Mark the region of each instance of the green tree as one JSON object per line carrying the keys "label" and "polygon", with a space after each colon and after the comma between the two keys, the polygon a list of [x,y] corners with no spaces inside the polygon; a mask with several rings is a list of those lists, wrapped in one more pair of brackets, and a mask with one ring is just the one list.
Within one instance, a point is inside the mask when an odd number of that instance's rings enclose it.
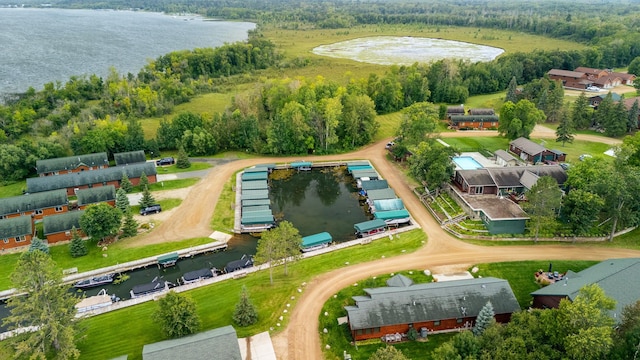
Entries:
{"label": "green tree", "polygon": [[576,128],[581,129],[587,129],[591,125],[592,117],[592,111],[589,106],[589,102],[586,96],[585,92],[581,92],[580,94],[573,104],[571,108],[571,115],[572,122]]}
{"label": "green tree", "polygon": [[140,176],[138,184],[139,188],[142,190],[149,187],[149,181],[147,176],[145,172],[143,171]]}
{"label": "green tree", "polygon": [[599,196],[591,192],[581,189],[573,189],[567,194],[563,200],[563,205],[562,209],[564,216],[572,230],[574,235],[579,236],[587,235],[590,231],[604,205],[604,200]]}
{"label": "green tree", "polygon": [[640,56],[637,56],[630,62],[627,69],[629,74],[640,75]]}
{"label": "green tree", "polygon": [[148,207],[156,203],[155,199],[149,190],[147,186],[143,188],[142,196],[139,202],[141,209],[144,208]]}
{"label": "green tree", "polygon": [[563,146],[567,143],[572,143],[574,139],[575,132],[575,128],[570,117],[564,115],[560,120],[559,125],[556,130],[556,142],[561,142]]}
{"label": "green tree", "polygon": [[596,112],[596,120],[604,130],[605,135],[615,137],[623,135],[627,130],[628,118],[628,114],[622,102],[614,103],[611,92],[610,91],[600,103]]}
{"label": "green tree", "polygon": [[79,357],[80,353],[76,346],[77,322],[75,318],[76,311],[75,306],[77,300],[73,295],[69,286],[62,283],[62,273],[57,267],[49,255],[40,251],[24,252],[19,259],[15,269],[11,276],[11,281],[19,293],[24,292],[29,296],[19,296],[11,297],[8,301],[8,306],[11,310],[11,314],[3,320],[3,324],[9,325],[10,329],[15,329],[31,326],[38,328],[32,332],[27,332],[12,340],[16,350],[16,357],[24,356],[33,359],[47,359],[53,353],[57,359],[74,359]]}
{"label": "green tree", "polygon": [[417,180],[426,186],[431,190],[438,192],[441,187],[448,182],[453,174],[454,167],[451,158],[456,152],[452,147],[446,147],[434,141],[424,141],[419,144],[417,149],[409,159],[409,170],[411,175]]}
{"label": "green tree", "polygon": [[196,310],[196,303],[193,299],[186,295],[170,291],[158,301],[158,306],[153,314],[154,321],[160,324],[160,328],[165,335],[170,338],[176,338],[195,333],[199,331],[201,322]]}
{"label": "green tree", "polygon": [[121,236],[123,238],[132,237],[137,235],[138,223],[134,218],[132,212],[128,211],[124,213],[124,219],[121,231],[122,231]]}
{"label": "green tree", "polygon": [[189,159],[188,155],[183,146],[179,146],[178,150],[178,154],[176,162],[176,167],[180,169],[184,169],[189,168],[191,167],[191,163]]}
{"label": "green tree", "polygon": [[548,122],[556,123],[566,116],[563,116],[564,110],[563,108],[564,104],[564,89],[560,81],[555,81],[550,85],[548,101],[546,109],[543,109],[547,117]]}
{"label": "green tree", "polygon": [[622,312],[622,319],[616,329],[614,337],[614,347],[609,358],[615,360],[637,359],[637,355],[640,351],[640,301],[636,301],[635,303],[625,306]]}
{"label": "green tree", "polygon": [[628,112],[627,132],[631,133],[635,130],[637,130],[639,126],[638,117],[640,114],[640,110],[638,100],[636,99],[632,105]]}
{"label": "green tree", "polygon": [[71,241],[69,245],[70,254],[73,258],[80,257],[87,255],[89,251],[85,243],[81,238],[77,230],[74,225],[71,231],[71,235],[72,237]]}
{"label": "green tree", "polygon": [[555,179],[549,176],[542,176],[537,181],[526,193],[527,202],[523,203],[523,208],[530,217],[529,224],[535,236],[535,241],[538,241],[540,229],[545,228],[550,228],[555,221],[555,217],[556,213],[559,209],[561,202],[561,192]]}
{"label": "green tree", "polygon": [[409,360],[402,352],[393,346],[389,345],[382,347],[378,348],[375,353],[374,352],[368,360]]}
{"label": "green tree", "polygon": [[476,319],[476,321],[472,331],[475,336],[479,336],[483,334],[485,330],[495,322],[494,318],[495,314],[493,307],[489,300],[483,307],[480,311]]}
{"label": "green tree", "polygon": [[129,179],[126,173],[123,170],[122,177],[120,184],[120,189],[122,189],[126,192],[124,193],[130,193],[133,189],[133,185]]}
{"label": "green tree", "polygon": [[510,81],[508,85],[505,98],[505,102],[510,102],[514,103],[514,104],[518,102],[517,93],[517,81],[515,76],[513,76]]}
{"label": "green tree", "polygon": [[130,203],[125,190],[121,187],[116,192],[116,198],[115,205],[122,213],[126,213],[130,211]]}
{"label": "green tree", "polygon": [[49,254],[49,247],[44,241],[37,237],[34,237],[31,241],[28,251],[40,251]]}
{"label": "green tree", "polygon": [[251,301],[247,290],[244,285],[241,292],[239,301],[236,305],[233,315],[233,319],[235,323],[239,326],[243,327],[248,326],[254,324],[258,321],[258,314],[255,307]]}
{"label": "green tree", "polygon": [[282,221],[277,228],[262,233],[261,239],[258,242],[255,258],[256,264],[269,263],[270,277],[271,285],[273,281],[272,271],[274,266],[284,264],[285,272],[285,276],[287,273],[287,266],[288,262],[295,261],[302,257],[300,252],[301,242],[301,237],[297,229],[288,221]]}
{"label": "green tree", "polygon": [[79,221],[81,229],[89,236],[102,240],[106,237],[117,235],[116,234],[120,227],[122,214],[119,210],[105,203],[96,204],[88,206]]}
{"label": "green tree", "polygon": [[437,110],[433,104],[426,102],[419,103],[416,103],[406,108],[402,112],[402,120],[396,135],[409,145],[415,145],[436,135],[436,131],[439,120]]}
{"label": "green tree", "polygon": [[521,100],[516,104],[507,101],[502,107],[500,111],[499,127],[498,131],[509,139],[515,139],[521,137],[528,138],[537,123],[542,122],[545,118],[545,113],[536,108],[532,102],[528,100]]}
{"label": "green tree", "polygon": [[297,228],[295,228],[291,222],[285,220],[279,223],[277,228],[271,230],[279,240],[282,251],[282,261],[284,265],[284,274],[288,275],[288,262],[294,262],[302,258],[301,249],[302,239]]}

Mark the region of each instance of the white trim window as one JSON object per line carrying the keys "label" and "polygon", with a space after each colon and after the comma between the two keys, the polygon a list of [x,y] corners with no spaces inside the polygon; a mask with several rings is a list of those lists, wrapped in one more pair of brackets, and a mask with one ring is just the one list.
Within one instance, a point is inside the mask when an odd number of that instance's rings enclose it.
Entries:
{"label": "white trim window", "polygon": [[22,235],[23,236],[19,236],[15,237],[15,240],[17,243],[26,241],[26,236]]}
{"label": "white trim window", "polygon": [[56,206],[55,208],[55,212],[62,212],[63,210],[63,206]]}

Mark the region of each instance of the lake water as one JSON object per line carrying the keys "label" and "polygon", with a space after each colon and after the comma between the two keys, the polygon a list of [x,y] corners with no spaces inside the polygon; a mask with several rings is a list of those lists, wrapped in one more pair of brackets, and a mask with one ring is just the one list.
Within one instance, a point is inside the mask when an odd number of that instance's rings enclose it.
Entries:
{"label": "lake water", "polygon": [[39,91],[45,83],[59,81],[66,82],[72,75],[95,74],[105,77],[112,66],[121,74],[136,73],[151,59],[178,50],[219,46],[224,44],[248,39],[248,31],[255,28],[255,24],[244,22],[207,21],[197,16],[172,16],[156,13],[126,11],[0,8],[0,94],[25,92],[31,85]]}

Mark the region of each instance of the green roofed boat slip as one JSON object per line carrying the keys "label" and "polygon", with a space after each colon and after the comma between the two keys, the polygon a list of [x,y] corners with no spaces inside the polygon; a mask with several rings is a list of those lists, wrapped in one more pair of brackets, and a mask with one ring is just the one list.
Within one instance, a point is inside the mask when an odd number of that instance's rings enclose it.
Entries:
{"label": "green roofed boat slip", "polygon": [[267,168],[259,167],[254,167],[252,168],[248,168],[244,169],[244,173],[248,173],[265,172],[267,171]]}
{"label": "green roofed boat slip", "polygon": [[301,171],[307,170],[311,170],[312,162],[304,161],[296,161],[298,162],[293,162],[289,165],[293,168],[297,170],[303,170]]}
{"label": "green roofed boat slip", "polygon": [[327,232],[322,232],[313,235],[307,236],[302,238],[302,251],[307,252],[327,247],[332,240],[331,234]]}
{"label": "green roofed boat slip", "polygon": [[267,211],[271,212],[271,209],[269,205],[259,205],[257,206],[243,206],[242,209],[242,213],[244,214],[249,212],[262,211]]}
{"label": "green roofed boat slip", "polygon": [[381,219],[375,219],[373,220],[367,221],[355,224],[354,227],[356,231],[356,235],[359,237],[369,236],[377,233],[385,231],[387,227],[387,223]]}
{"label": "green roofed boat slip", "polygon": [[259,172],[254,172],[246,173],[248,172],[243,173],[241,177],[242,181],[268,180],[268,173],[265,169],[265,171]]}
{"label": "green roofed boat slip", "polygon": [[172,253],[160,256],[157,258],[158,264],[164,267],[169,267],[175,265],[179,257],[178,253],[173,252],[175,253]]}
{"label": "green roofed boat slip", "polygon": [[358,179],[367,178],[370,180],[377,180],[380,178],[378,173],[373,169],[362,169],[360,170],[354,170],[350,173],[356,180]]}
{"label": "green roofed boat slip", "polygon": [[257,180],[253,181],[243,181],[241,184],[242,190],[267,190],[268,188],[268,184],[266,180]]}
{"label": "green roofed boat slip", "polygon": [[380,219],[384,221],[389,225],[394,224],[401,224],[410,222],[410,213],[405,209],[400,210],[384,211],[377,211],[374,215],[375,219]]}
{"label": "green roofed boat slip", "polygon": [[373,169],[372,166],[368,165],[354,165],[352,166],[348,166],[347,169],[349,173],[352,173],[353,171],[362,170],[371,170]]}
{"label": "green roofed boat slip", "polygon": [[271,204],[270,200],[268,199],[260,199],[254,200],[246,199],[242,199],[242,207],[262,206],[270,206]]}

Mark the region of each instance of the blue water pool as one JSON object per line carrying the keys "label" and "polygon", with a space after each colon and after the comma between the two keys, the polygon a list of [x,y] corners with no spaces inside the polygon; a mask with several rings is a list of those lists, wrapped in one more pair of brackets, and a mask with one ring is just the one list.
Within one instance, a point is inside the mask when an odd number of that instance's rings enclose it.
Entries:
{"label": "blue water pool", "polygon": [[453,157],[452,159],[455,164],[461,169],[466,170],[470,170],[483,168],[483,166],[478,162],[476,160],[469,156],[461,156],[457,157]]}

